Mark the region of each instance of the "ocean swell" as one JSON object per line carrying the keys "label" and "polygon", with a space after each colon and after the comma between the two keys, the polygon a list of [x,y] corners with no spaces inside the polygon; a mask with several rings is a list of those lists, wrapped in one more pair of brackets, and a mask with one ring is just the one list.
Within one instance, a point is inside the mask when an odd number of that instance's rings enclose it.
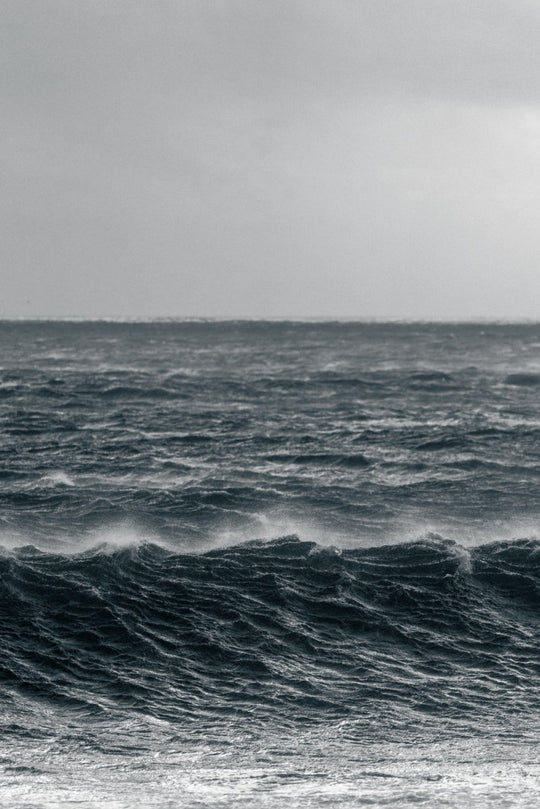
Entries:
{"label": "ocean swell", "polygon": [[540,540],[522,539],[467,548],[433,534],[418,541],[379,547],[338,551],[291,535],[269,542],[255,541],[198,554],[178,553],[149,542],[118,549],[101,546],[71,555],[44,552],[28,545],[0,555],[0,624],[4,650],[0,666],[4,705],[21,698],[74,707],[87,714],[126,709],[176,721],[223,715],[257,716],[258,722],[270,716],[294,723],[344,717],[374,722],[384,714],[388,721],[434,714],[455,721],[475,723],[493,717],[530,712],[540,690],[538,611],[540,604]]}

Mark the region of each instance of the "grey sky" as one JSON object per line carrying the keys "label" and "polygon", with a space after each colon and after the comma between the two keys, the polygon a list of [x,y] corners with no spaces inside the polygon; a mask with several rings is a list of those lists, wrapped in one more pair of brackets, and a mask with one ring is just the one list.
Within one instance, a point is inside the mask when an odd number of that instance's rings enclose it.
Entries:
{"label": "grey sky", "polygon": [[540,318],[540,3],[534,0],[130,0],[1,0],[2,118],[1,275],[0,316],[172,316],[263,317]]}

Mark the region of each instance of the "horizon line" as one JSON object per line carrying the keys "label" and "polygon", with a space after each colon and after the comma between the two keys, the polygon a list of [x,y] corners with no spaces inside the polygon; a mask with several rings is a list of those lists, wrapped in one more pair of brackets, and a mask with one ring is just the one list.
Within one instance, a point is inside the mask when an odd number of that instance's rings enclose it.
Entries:
{"label": "horizon line", "polygon": [[79,316],[28,316],[5,317],[0,316],[0,323],[74,323],[86,324],[109,323],[113,324],[194,323],[287,323],[325,324],[340,323],[374,325],[397,324],[410,325],[420,324],[449,325],[540,325],[540,318],[499,318],[495,317],[437,318],[373,317],[338,316],[272,316],[268,317],[246,316],[231,317],[213,316],[97,316],[93,317]]}

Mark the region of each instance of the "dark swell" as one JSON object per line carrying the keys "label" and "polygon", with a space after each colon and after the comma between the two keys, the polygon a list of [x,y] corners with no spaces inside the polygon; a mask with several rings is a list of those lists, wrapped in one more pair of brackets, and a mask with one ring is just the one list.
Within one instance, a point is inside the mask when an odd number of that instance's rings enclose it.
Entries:
{"label": "dark swell", "polygon": [[100,711],[104,701],[170,719],[214,711],[249,713],[256,705],[260,715],[278,713],[296,722],[326,715],[359,715],[379,710],[384,705],[400,705],[421,713],[436,704],[439,712],[460,716],[470,705],[481,711],[526,711],[532,694],[540,685],[538,615],[540,604],[540,541],[530,540],[491,544],[468,551],[451,541],[434,536],[414,543],[341,552],[290,536],[269,543],[255,542],[198,555],[174,553],[152,544],[114,551],[103,548],[71,556],[43,553],[30,545],[0,557],[0,627],[2,639],[1,677],[4,684],[34,698],[79,704],[89,711]]}

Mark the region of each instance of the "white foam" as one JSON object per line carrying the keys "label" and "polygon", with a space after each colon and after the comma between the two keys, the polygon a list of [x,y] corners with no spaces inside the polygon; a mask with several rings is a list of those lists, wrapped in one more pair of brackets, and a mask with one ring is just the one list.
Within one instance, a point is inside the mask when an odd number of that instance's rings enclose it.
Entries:
{"label": "white foam", "polygon": [[195,535],[188,527],[183,530],[180,523],[175,537],[165,537],[130,520],[106,524],[100,528],[68,537],[62,536],[49,537],[22,533],[17,530],[0,532],[0,548],[8,553],[24,546],[31,545],[44,552],[72,555],[97,550],[103,553],[110,553],[127,548],[136,548],[146,544],[153,544],[175,553],[200,553],[227,548],[255,540],[270,542],[280,537],[295,536],[304,541],[315,542],[321,549],[336,553],[340,550],[376,547],[431,540],[435,537],[455,541],[454,552],[460,559],[465,573],[469,568],[469,549],[480,545],[526,538],[535,540],[539,539],[539,518],[518,519],[485,523],[481,525],[449,524],[438,521],[404,519],[401,523],[396,522],[383,533],[379,529],[371,532],[366,525],[348,530],[329,524],[323,524],[304,515],[296,517],[292,514],[276,514],[271,512],[251,515],[250,521],[241,527],[223,524],[209,528],[207,533]]}
{"label": "white foam", "polygon": [[63,485],[73,487],[76,485],[75,481],[65,472],[62,470],[56,470],[48,473],[41,478],[40,482],[52,485]]}
{"label": "white foam", "polygon": [[7,531],[0,534],[0,547],[6,552],[16,551],[22,547],[30,545],[43,552],[67,555],[74,555],[98,549],[101,553],[112,553],[127,548],[136,548],[146,544],[158,545],[173,551],[179,551],[178,546],[173,547],[161,537],[153,532],[136,525],[129,520],[107,525],[95,530],[70,537],[43,537]]}

